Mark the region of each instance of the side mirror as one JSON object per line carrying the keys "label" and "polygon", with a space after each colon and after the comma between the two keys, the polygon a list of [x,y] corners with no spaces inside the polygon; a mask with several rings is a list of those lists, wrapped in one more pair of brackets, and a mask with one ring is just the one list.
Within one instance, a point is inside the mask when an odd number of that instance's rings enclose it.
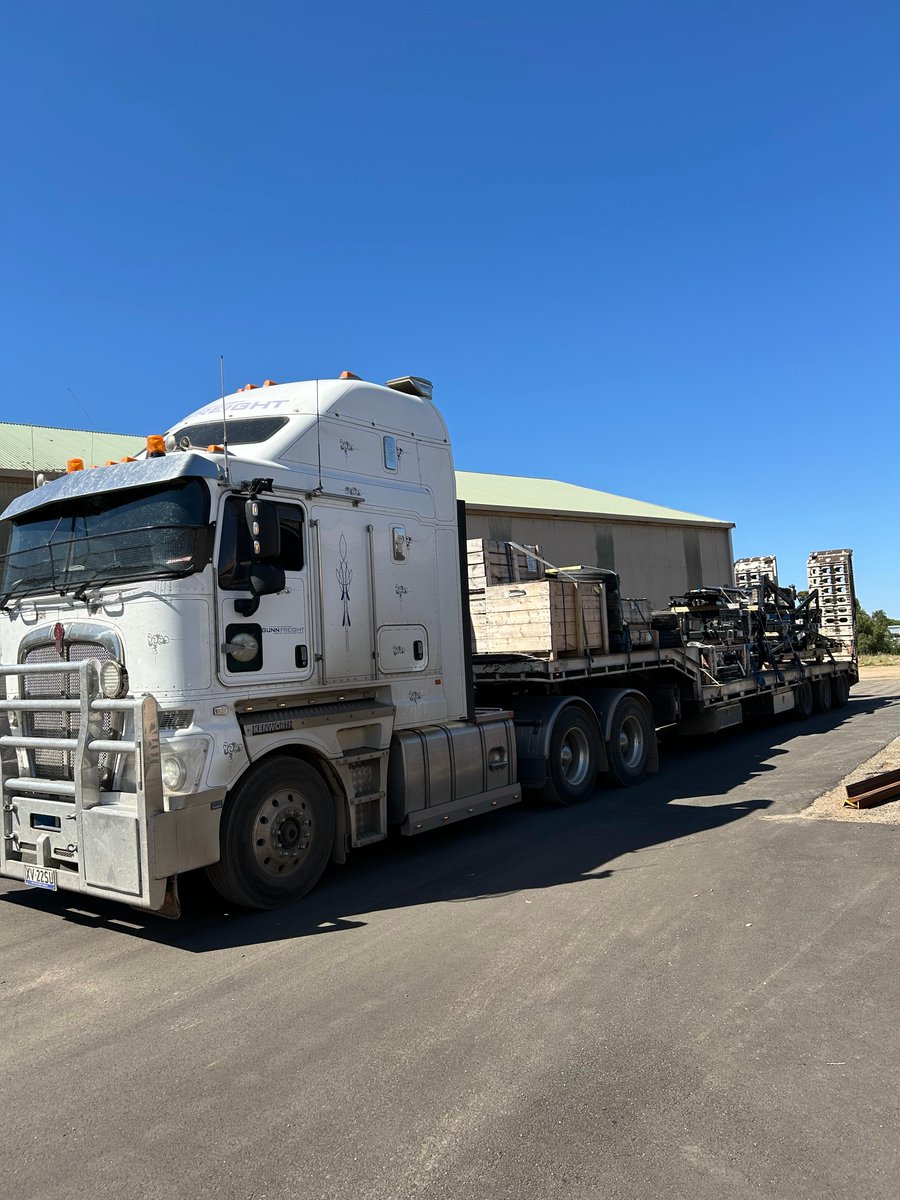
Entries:
{"label": "side mirror", "polygon": [[283,590],[286,585],[285,570],[277,564],[255,562],[250,564],[248,586],[252,596],[248,598],[239,598],[234,600],[234,607],[237,614],[246,617],[254,615],[259,607],[261,595],[274,594]]}
{"label": "side mirror", "polygon": [[285,571],[283,567],[272,563],[255,563],[250,566],[249,581],[251,591],[258,596],[274,594],[283,590],[286,585]]}
{"label": "side mirror", "polygon": [[266,562],[278,558],[280,551],[280,525],[276,505],[254,497],[247,500],[245,504],[245,517],[251,541],[252,562]]}
{"label": "side mirror", "polygon": [[272,503],[253,497],[245,502],[245,516],[251,542],[248,585],[251,597],[234,600],[235,610],[240,616],[251,617],[258,609],[261,596],[279,592],[285,588],[286,581],[284,568],[272,561],[280,555],[280,527],[277,507]]}

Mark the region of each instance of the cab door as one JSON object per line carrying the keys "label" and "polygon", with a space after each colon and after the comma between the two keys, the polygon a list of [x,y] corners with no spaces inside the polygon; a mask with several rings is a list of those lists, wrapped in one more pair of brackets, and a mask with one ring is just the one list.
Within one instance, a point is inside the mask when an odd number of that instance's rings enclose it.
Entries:
{"label": "cab door", "polygon": [[[222,683],[245,686],[251,683],[301,683],[311,679],[315,669],[309,608],[309,579],[305,512],[300,504],[282,500],[268,500],[277,509],[280,531],[280,554],[277,562],[285,571],[285,588],[277,593],[260,596],[257,611],[244,616],[235,605],[250,598],[249,576],[251,549],[245,516],[245,497],[226,497],[221,515],[217,558],[218,672]],[[223,645],[241,648],[230,652],[223,650]]]}
{"label": "cab door", "polygon": [[368,681],[375,677],[372,601],[371,526],[345,504],[337,506],[322,504],[313,507],[310,516],[315,523],[313,540],[318,558],[318,585],[321,590],[321,640],[320,645],[322,682],[327,684]]}

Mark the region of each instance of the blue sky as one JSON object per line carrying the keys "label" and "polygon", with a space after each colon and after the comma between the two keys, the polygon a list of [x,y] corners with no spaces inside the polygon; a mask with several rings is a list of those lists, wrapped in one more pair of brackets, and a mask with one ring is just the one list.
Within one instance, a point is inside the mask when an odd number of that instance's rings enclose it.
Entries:
{"label": "blue sky", "polygon": [[219,353],[225,353],[228,384],[332,376],[345,368],[376,381],[411,372],[433,379],[461,469],[552,477],[735,521],[735,554],[778,553],[782,579],[803,584],[808,550],[852,545],[861,602],[900,618],[897,481],[900,362],[900,7],[891,3],[731,3],[727,0],[572,4],[373,4],[65,3],[4,4],[0,62],[4,98],[0,419],[83,427],[155,433],[217,394]]}

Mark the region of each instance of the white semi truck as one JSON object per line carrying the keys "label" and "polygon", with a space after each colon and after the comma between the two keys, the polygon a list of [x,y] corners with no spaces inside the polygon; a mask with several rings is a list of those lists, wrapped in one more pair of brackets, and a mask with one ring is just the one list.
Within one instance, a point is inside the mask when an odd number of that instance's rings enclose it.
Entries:
{"label": "white semi truck", "polygon": [[427,382],[410,376],[379,386],[345,373],[341,378],[244,389],[193,412],[134,459],[70,472],[9,504],[10,547],[0,580],[0,800],[2,807],[0,874],[35,887],[72,891],[178,916],[178,875],[203,866],[225,900],[244,907],[267,908],[300,897],[315,884],[328,862],[385,837],[393,826],[406,836],[518,802],[526,785],[565,805],[586,798],[604,771],[618,784],[636,783],[657,766],[656,729],[667,725],[709,731],[738,723],[749,705],[773,711],[844,703],[856,675],[855,658],[811,649],[780,668],[715,674],[700,647],[684,644],[550,658],[520,654],[471,655],[465,573],[464,513],[457,502],[450,439]]}

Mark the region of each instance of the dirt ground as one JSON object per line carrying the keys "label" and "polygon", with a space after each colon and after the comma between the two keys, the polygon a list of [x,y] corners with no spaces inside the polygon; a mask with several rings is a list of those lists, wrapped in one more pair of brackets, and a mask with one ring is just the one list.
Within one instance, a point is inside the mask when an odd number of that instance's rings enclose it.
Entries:
{"label": "dirt ground", "polygon": [[[846,785],[886,771],[900,769],[900,737],[897,737],[874,756],[863,762],[843,779],[836,787],[825,793],[799,815],[804,818],[836,820],[864,824],[878,823],[900,824],[900,797],[869,809],[855,809],[845,805]],[[860,681],[881,677],[900,678],[900,665],[860,666]]]}

